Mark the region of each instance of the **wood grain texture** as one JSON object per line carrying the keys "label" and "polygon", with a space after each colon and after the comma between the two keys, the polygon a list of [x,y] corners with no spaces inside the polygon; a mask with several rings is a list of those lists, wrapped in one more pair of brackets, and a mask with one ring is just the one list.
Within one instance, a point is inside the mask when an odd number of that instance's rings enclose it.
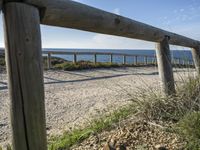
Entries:
{"label": "wood grain texture", "polygon": [[169,45],[168,40],[169,40],[168,37],[165,37],[163,41],[157,44],[156,54],[157,56],[157,61],[158,65],[159,75],[161,79],[162,89],[165,95],[170,95],[175,93],[175,87],[174,80],[173,71],[171,63],[171,58]]}
{"label": "wood grain texture", "polygon": [[155,42],[161,42],[166,35],[170,37],[169,43],[174,45],[178,45],[188,47],[195,47],[200,44],[200,42],[180,35],[163,30],[143,23],[121,16],[114,14],[95,8],[76,2],[69,0],[25,0],[26,2],[37,6],[44,9],[41,9],[41,23],[47,25],[78,29],[81,30],[101,33],[106,34],[115,35],[130,38],[138,39]]}
{"label": "wood grain texture", "polygon": [[11,101],[11,118],[13,138],[13,144],[14,150],[47,150],[46,136],[45,117],[44,95],[43,76],[41,60],[42,60],[41,53],[41,42],[40,25],[39,14],[38,9],[32,6],[20,3],[9,3],[4,5],[4,28],[5,32],[7,68],[9,77],[9,90]]}
{"label": "wood grain texture", "polygon": [[192,54],[195,67],[198,75],[200,75],[200,46],[197,47],[192,49]]}

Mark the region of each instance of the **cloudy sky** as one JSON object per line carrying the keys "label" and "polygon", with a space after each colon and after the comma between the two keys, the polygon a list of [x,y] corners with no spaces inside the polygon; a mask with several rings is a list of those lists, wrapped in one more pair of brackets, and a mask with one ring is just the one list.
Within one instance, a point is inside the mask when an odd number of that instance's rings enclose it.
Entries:
{"label": "cloudy sky", "polygon": [[[200,40],[200,0],[154,0],[150,1],[146,0],[75,0],[77,1],[98,8],[137,20],[157,27],[175,32],[195,39]],[[42,42],[44,48],[97,48],[122,49],[153,49],[156,45],[153,43],[119,37],[100,34],[69,29],[60,28],[47,26],[41,26],[42,34]],[[0,47],[4,46],[2,19],[0,21]],[[178,47],[173,46],[173,50]]]}

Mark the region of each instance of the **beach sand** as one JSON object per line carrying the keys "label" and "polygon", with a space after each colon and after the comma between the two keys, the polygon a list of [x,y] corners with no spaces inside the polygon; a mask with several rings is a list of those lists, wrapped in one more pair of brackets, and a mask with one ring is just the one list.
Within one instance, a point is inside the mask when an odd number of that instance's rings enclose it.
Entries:
{"label": "beach sand", "polygon": [[[104,113],[112,111],[131,102],[132,95],[143,89],[150,90],[154,88],[160,90],[160,82],[158,73],[156,67],[139,67],[135,68],[131,67],[126,68],[97,69],[92,70],[78,71],[44,71],[45,93],[46,115],[47,131],[48,135],[61,134],[66,130],[84,125],[90,122],[94,118]],[[10,142],[11,137],[10,125],[9,120],[9,99],[7,85],[7,75],[4,73],[0,73],[0,143],[3,144]],[[174,69],[174,72],[176,83],[182,83],[183,79],[187,79],[188,75],[192,76],[196,75],[194,69]]]}

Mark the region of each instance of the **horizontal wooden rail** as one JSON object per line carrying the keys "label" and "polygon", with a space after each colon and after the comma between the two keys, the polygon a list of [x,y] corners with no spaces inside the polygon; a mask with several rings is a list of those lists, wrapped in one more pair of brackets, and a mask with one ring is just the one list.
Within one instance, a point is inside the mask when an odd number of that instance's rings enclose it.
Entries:
{"label": "horizontal wooden rail", "polygon": [[39,7],[41,10],[41,23],[47,25],[57,26],[62,27],[71,28],[100,33],[125,37],[143,40],[154,42],[161,42],[165,36],[170,37],[169,44],[177,45],[182,46],[194,48],[198,47],[200,43],[199,41],[195,40],[170,32],[145,24],[128,18],[111,13],[92,7],[76,2],[69,0],[25,0],[25,2]]}
{"label": "horizontal wooden rail", "polygon": [[[52,50],[48,50],[44,49],[42,52],[42,54],[47,55],[49,54],[54,55],[75,55],[73,54],[80,55],[108,55],[119,56],[134,57],[144,57],[145,59],[148,58],[156,58],[156,56],[154,55],[150,55],[134,54],[120,53],[104,52],[80,52],[74,51],[76,52],[66,51],[62,51]],[[184,59],[176,57],[171,58],[176,61],[180,61],[179,62],[184,60]],[[3,48],[0,48],[0,54],[5,54],[5,52]],[[186,60],[192,62],[194,61],[191,60]]]}
{"label": "horizontal wooden rail", "polygon": [[125,56],[123,55],[133,57],[135,56],[142,57],[148,56],[146,57],[154,57],[152,58],[156,57],[152,55],[145,55],[133,54],[119,53],[103,52],[75,52],[59,51],[42,51],[43,54],[48,54],[50,53],[56,55],[75,55],[73,54],[80,55],[95,55],[93,54],[100,55],[110,55],[121,56]]}

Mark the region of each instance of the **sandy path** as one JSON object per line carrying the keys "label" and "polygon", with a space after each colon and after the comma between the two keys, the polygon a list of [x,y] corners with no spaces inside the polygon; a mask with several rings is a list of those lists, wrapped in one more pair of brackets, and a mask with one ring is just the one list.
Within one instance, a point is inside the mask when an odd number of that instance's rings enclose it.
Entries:
{"label": "sandy path", "polygon": [[[117,108],[130,102],[130,98],[129,94],[134,94],[137,90],[141,88],[152,87],[159,88],[159,79],[156,67],[148,68],[141,67],[139,68],[129,68],[107,69],[102,69],[86,71],[75,71],[71,72],[57,71],[48,71],[44,72],[45,86],[45,92],[46,114],[47,130],[48,134],[61,133],[65,130],[67,130],[72,127],[82,125],[87,122],[100,113],[107,112]],[[0,143],[6,142],[10,140],[9,113],[9,100],[7,86],[7,78],[6,74],[2,73],[0,75]],[[182,69],[178,69],[175,74],[176,81],[181,81],[181,77],[186,78],[189,72]],[[190,74],[194,75],[194,70],[190,70]]]}

